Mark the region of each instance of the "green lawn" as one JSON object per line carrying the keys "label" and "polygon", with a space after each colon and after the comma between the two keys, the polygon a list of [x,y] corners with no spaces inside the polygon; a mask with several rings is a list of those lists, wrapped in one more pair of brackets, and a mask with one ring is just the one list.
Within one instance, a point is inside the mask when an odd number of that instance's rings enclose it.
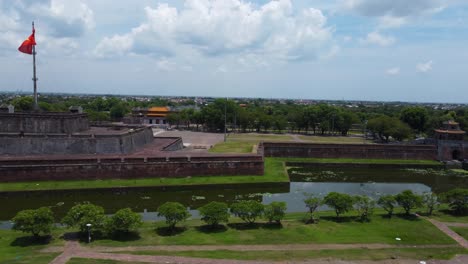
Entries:
{"label": "green lawn", "polygon": [[373,140],[365,140],[361,137],[356,137],[336,136],[299,136],[300,139],[308,143],[323,143],[350,144],[360,144],[364,143],[369,144],[373,144]]}
{"label": "green lawn", "polygon": [[442,204],[438,210],[434,212],[433,216],[430,217],[433,218],[439,221],[444,222],[453,222],[464,223],[468,223],[468,215],[466,216],[457,216],[450,213],[448,209],[449,209],[449,206],[446,204]]}
{"label": "green lawn", "polygon": [[468,240],[468,227],[449,227],[458,234],[463,237],[467,240]]}
{"label": "green lawn", "polygon": [[296,261],[314,259],[328,259],[351,260],[385,260],[398,258],[399,259],[412,259],[423,260],[432,259],[451,259],[457,254],[467,254],[468,251],[458,247],[449,247],[447,248],[429,248],[423,249],[407,248],[385,249],[373,249],[375,250],[361,249],[331,250],[312,250],[306,251],[302,250],[294,251],[234,251],[227,250],[207,251],[182,251],[178,252],[162,251],[148,251],[126,252],[130,254],[148,255],[179,256],[204,258],[221,259],[250,260],[283,261]]}
{"label": "green lawn", "polygon": [[229,141],[231,142],[225,142],[216,144],[214,147],[209,150],[209,152],[216,153],[251,153],[254,145],[256,143],[248,142],[233,142]]}
{"label": "green lawn", "polygon": [[34,240],[26,234],[17,231],[0,229],[0,263],[9,263],[14,264],[27,263],[44,264],[48,263],[58,255],[57,253],[40,253],[39,250],[51,245],[62,245],[63,241],[59,238],[59,233],[64,230],[54,230],[53,237],[50,243],[43,241],[36,241]]}
{"label": "green lawn", "polygon": [[[320,212],[321,218],[319,225],[305,225],[301,220],[306,214],[302,213],[288,214],[288,220],[283,222],[283,227],[260,224],[248,228],[237,219],[230,220],[230,224],[224,229],[213,232],[200,227],[204,224],[199,220],[191,220],[181,225],[186,229],[174,235],[156,235],[165,230],[165,222],[159,222],[155,224],[147,223],[141,228],[140,233],[141,238],[130,242],[105,239],[95,240],[92,246],[116,246],[169,245],[220,245],[249,244],[301,244],[314,243],[321,244],[336,243],[340,244],[359,243],[377,243],[409,245],[432,244],[452,245],[456,243],[426,220],[409,220],[396,217],[390,219],[384,218],[380,215],[375,215],[370,223],[363,223],[355,221],[355,213],[346,215],[343,222],[336,222],[332,212]],[[402,241],[396,241],[397,236]],[[258,222],[264,223],[264,219]]]}
{"label": "green lawn", "polygon": [[441,165],[440,161],[430,160],[414,160],[392,159],[366,159],[344,158],[288,158],[273,158],[278,159],[285,162],[298,162],[321,163],[353,163],[376,164],[405,164],[412,165],[410,164],[423,165]]}
{"label": "green lawn", "polygon": [[229,134],[228,139],[227,137],[227,142],[244,142],[257,143],[261,141],[292,141],[293,139],[290,135],[280,134],[269,134],[249,133],[239,133],[235,134]]}
{"label": "green lawn", "polygon": [[158,186],[175,186],[198,185],[228,184],[267,183],[290,182],[284,168],[282,161],[278,159],[271,159],[267,158],[265,161],[265,174],[262,176],[251,175],[253,176],[199,176],[179,178],[153,178],[129,180],[120,179],[110,180],[76,181],[52,181],[30,182],[6,183],[0,183],[0,192],[9,191],[44,190],[73,189],[107,188],[118,187],[135,187]]}

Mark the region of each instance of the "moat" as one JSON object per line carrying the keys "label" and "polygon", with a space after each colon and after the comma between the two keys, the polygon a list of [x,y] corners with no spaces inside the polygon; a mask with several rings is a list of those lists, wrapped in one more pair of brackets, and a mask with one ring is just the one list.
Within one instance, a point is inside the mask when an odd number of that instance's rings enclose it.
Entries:
{"label": "moat", "polygon": [[431,191],[438,193],[444,192],[458,187],[463,188],[468,188],[468,175],[447,170],[398,168],[394,169],[370,168],[288,168],[291,182],[266,185],[243,185],[236,187],[229,186],[193,187],[153,187],[122,189],[62,191],[43,191],[8,193],[0,193],[0,202],[2,206],[0,213],[0,221],[3,221],[2,227],[6,229],[9,225],[9,220],[20,210],[37,208],[43,206],[51,206],[59,220],[76,202],[88,201],[103,206],[108,214],[112,214],[119,209],[129,207],[138,212],[142,213],[145,220],[151,220],[156,218],[156,209],[166,201],[176,201],[182,203],[190,208],[195,218],[197,216],[195,209],[211,201],[222,201],[229,204],[236,200],[249,199],[254,199],[267,204],[273,201],[287,201],[289,212],[302,212],[306,210],[302,201],[305,193],[312,193],[318,195],[324,195],[332,191],[347,193],[353,195],[365,195],[375,198],[385,194],[395,194],[407,189],[420,193]]}

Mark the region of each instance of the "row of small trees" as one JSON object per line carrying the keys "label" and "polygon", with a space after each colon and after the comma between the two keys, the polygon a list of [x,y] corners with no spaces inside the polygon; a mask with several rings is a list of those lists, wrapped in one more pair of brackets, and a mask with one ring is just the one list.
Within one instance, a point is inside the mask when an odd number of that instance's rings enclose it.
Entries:
{"label": "row of small trees", "polygon": [[[387,212],[390,219],[394,213],[394,209],[398,206],[402,207],[406,215],[410,215],[412,210],[423,206],[427,207],[427,214],[431,215],[433,211],[439,204],[439,200],[447,202],[454,214],[463,215],[468,213],[468,189],[456,189],[443,194],[440,198],[432,193],[425,193],[419,196],[408,189],[396,195],[388,195],[382,196],[376,201],[366,196],[353,196],[343,193],[331,192],[323,197],[306,194],[304,201],[309,213],[307,223],[317,223],[316,211],[319,206],[326,205],[335,211],[337,219],[343,214],[355,209],[360,221],[369,221],[374,209],[377,204]],[[142,219],[140,214],[133,212],[130,208],[121,209],[111,216],[106,216],[102,207],[86,202],[72,207],[60,222],[69,227],[78,228],[81,233],[89,232],[95,234],[96,232],[110,236],[120,236],[135,230],[142,225]],[[221,223],[227,223],[231,214],[241,219],[247,224],[253,224],[258,219],[262,217],[270,223],[280,224],[284,217],[287,208],[285,202],[275,202],[265,205],[253,200],[245,200],[233,203],[230,208],[224,202],[211,202],[199,208],[201,219],[213,229]],[[36,237],[50,234],[55,222],[53,213],[49,207],[44,207],[34,210],[25,210],[18,213],[12,220],[14,224],[13,229],[29,233]],[[169,229],[173,230],[179,222],[186,220],[191,216],[187,208],[182,204],[175,202],[166,202],[157,209],[158,216],[164,217]]]}

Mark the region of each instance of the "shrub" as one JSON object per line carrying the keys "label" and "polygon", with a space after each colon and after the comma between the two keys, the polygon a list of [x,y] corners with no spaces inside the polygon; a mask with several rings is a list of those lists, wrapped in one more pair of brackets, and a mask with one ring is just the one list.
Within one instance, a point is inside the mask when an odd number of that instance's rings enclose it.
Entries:
{"label": "shrub", "polygon": [[396,195],[395,198],[398,204],[405,210],[405,214],[409,216],[411,209],[413,209],[422,205],[422,199],[420,195],[415,194],[410,190],[406,190]]}
{"label": "shrub", "polygon": [[213,228],[215,227],[220,223],[227,223],[230,215],[229,216],[228,208],[227,204],[222,202],[217,202],[213,201],[203,206],[198,209],[200,213],[201,217],[201,220],[212,226]]}
{"label": "shrub", "polygon": [[15,230],[21,231],[27,233],[31,233],[34,237],[38,238],[42,232],[43,235],[49,235],[53,226],[54,222],[54,217],[52,211],[47,207],[42,207],[35,210],[25,210],[18,212],[16,216],[11,220],[14,224],[12,228]]}
{"label": "shrub", "polygon": [[422,201],[423,203],[427,209],[427,213],[428,215],[432,215],[434,209],[435,209],[440,205],[439,200],[437,195],[431,192],[425,192],[424,194],[423,192]]}
{"label": "shrub", "polygon": [[124,208],[126,209],[121,209],[115,213],[115,214],[108,218],[106,222],[106,230],[108,234],[117,235],[129,233],[131,231],[133,231],[142,225],[142,218],[140,214],[134,212],[129,208]]}
{"label": "shrub", "polygon": [[460,215],[464,215],[468,214],[468,189],[464,189],[458,188],[447,192],[443,194],[444,201],[445,201],[450,204],[449,205],[451,209],[455,214]]}
{"label": "shrub", "polygon": [[353,206],[354,201],[351,195],[341,193],[333,192],[329,192],[324,198],[323,203],[330,207],[334,209],[336,214],[337,218],[339,218],[341,214],[348,212]]}
{"label": "shrub", "polygon": [[282,219],[285,217],[285,212],[287,208],[287,206],[285,202],[278,202],[276,201],[269,204],[264,207],[264,216],[271,224],[274,220],[277,224],[280,224]]}
{"label": "shrub", "polygon": [[104,226],[105,218],[104,211],[103,207],[92,204],[88,202],[84,202],[74,206],[70,209],[62,220],[62,223],[69,227],[73,227],[78,226],[81,233],[86,233],[88,229],[87,224],[91,224],[90,232],[93,233],[99,231],[101,231]]}
{"label": "shrub", "polygon": [[377,202],[379,206],[381,206],[387,213],[390,219],[392,217],[395,205],[397,204],[395,197],[396,196],[390,195],[383,195],[385,196],[381,196]]}
{"label": "shrub", "polygon": [[355,196],[354,199],[354,206],[356,210],[357,211],[361,221],[370,221],[370,217],[373,213],[373,209],[375,208],[375,201],[369,197],[367,196]]}
{"label": "shrub", "polygon": [[253,224],[257,218],[261,216],[264,210],[264,206],[259,202],[251,200],[247,201],[240,201],[232,204],[231,209],[231,213],[240,218],[244,221],[249,224]]}
{"label": "shrub", "polygon": [[314,213],[318,207],[322,204],[323,201],[322,198],[314,196],[315,195],[307,195],[305,199],[304,198],[304,202],[309,211],[310,217],[307,221],[309,223],[314,223],[316,222],[316,218],[314,217]]}
{"label": "shrub", "polygon": [[166,218],[166,223],[168,224],[170,229],[174,229],[177,223],[184,221],[190,217],[191,215],[185,206],[177,202],[166,202],[157,209],[158,215],[158,216],[162,216]]}

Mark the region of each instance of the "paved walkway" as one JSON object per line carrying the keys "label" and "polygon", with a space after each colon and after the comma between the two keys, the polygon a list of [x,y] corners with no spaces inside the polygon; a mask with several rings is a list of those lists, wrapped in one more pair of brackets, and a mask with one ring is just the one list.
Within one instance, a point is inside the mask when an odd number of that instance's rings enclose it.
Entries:
{"label": "paved walkway", "polygon": [[468,228],[468,223],[464,223],[448,222],[444,222],[442,223],[450,227],[463,227]]}
{"label": "paved walkway", "polygon": [[463,238],[463,237],[459,235],[448,227],[446,223],[440,222],[434,219],[429,218],[425,218],[429,221],[440,230],[450,237],[455,240],[458,244],[466,249],[468,249],[468,241]]}

